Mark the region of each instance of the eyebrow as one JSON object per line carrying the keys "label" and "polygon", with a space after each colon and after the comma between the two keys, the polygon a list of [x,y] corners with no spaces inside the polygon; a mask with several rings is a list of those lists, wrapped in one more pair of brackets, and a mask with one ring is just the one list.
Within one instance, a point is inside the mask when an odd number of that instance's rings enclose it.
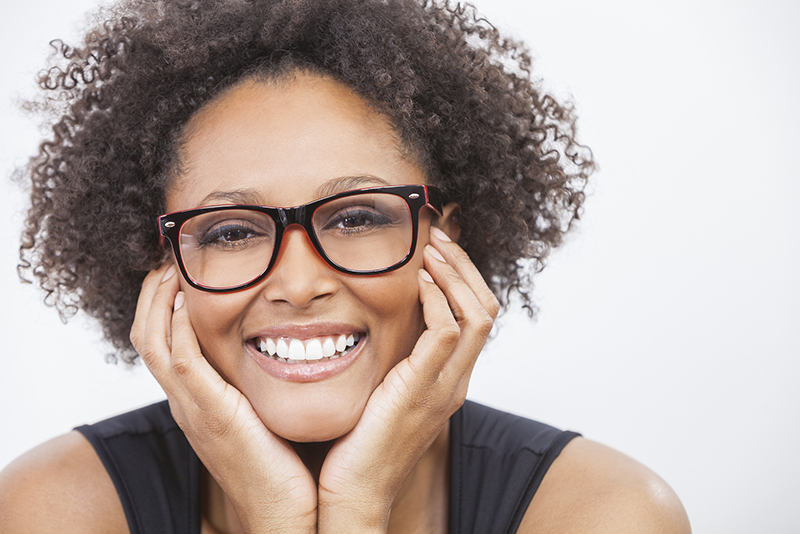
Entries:
{"label": "eyebrow", "polygon": [[374,175],[359,175],[357,176],[350,176],[338,177],[327,181],[317,188],[316,193],[317,198],[320,198],[341,192],[356,189],[373,186],[379,186],[392,185],[387,181]]}
{"label": "eyebrow", "polygon": [[[315,199],[321,198],[350,190],[375,186],[392,185],[387,181],[374,175],[357,175],[340,177],[329,180],[319,186],[315,192]],[[254,189],[240,189],[232,191],[214,191],[202,199],[198,206],[206,206],[218,203],[225,203],[249,205],[263,205],[262,195]]]}
{"label": "eyebrow", "polygon": [[198,206],[207,206],[222,202],[227,202],[235,204],[259,205],[259,195],[254,189],[241,189],[233,191],[214,191],[202,199]]}

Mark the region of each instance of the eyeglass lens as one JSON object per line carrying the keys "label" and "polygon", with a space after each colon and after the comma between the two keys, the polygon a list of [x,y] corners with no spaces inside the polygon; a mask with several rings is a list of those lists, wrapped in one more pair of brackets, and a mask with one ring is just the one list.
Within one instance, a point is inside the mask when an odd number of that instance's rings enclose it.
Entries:
{"label": "eyeglass lens", "polygon": [[[349,271],[368,272],[383,270],[398,264],[408,255],[413,239],[411,212],[405,200],[397,195],[380,193],[369,193],[334,199],[317,207],[312,216],[313,230],[324,253],[330,261]],[[274,220],[265,213],[244,209],[233,209],[205,213],[193,217],[184,223],[180,232],[181,256],[187,272],[196,283],[209,288],[228,288],[246,284],[261,275],[269,264],[274,252],[277,232]]]}

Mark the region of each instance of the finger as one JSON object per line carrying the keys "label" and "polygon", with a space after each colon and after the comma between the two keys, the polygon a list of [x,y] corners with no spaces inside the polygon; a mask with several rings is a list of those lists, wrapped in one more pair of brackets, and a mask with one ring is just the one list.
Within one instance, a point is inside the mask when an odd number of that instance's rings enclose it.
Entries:
{"label": "finger", "polygon": [[424,263],[426,268],[445,295],[455,318],[462,327],[466,326],[491,329],[493,318],[475,293],[473,289],[460,274],[445,258],[438,250],[431,245],[427,245],[424,250]]}
{"label": "finger", "polygon": [[175,272],[174,266],[170,263],[166,263],[159,268],[149,272],[144,280],[138,297],[133,324],[131,329],[130,338],[134,347],[138,352],[144,340],[147,321],[153,298],[161,282],[174,276]]}
{"label": "finger", "polygon": [[468,372],[473,366],[492,328],[494,320],[490,313],[486,310],[472,289],[455,269],[449,265],[438,251],[431,246],[426,246],[424,253],[424,262],[436,285],[445,296],[452,314],[460,328],[460,334],[457,346],[453,353],[453,359],[457,366],[452,370],[457,376]]}
{"label": "finger", "polygon": [[[423,315],[427,328],[420,337],[411,354],[394,369],[401,380],[409,403],[406,407],[423,408],[426,420],[430,414],[428,410],[433,407],[445,408],[448,417],[461,405],[466,394],[466,388],[462,386],[468,383],[471,371],[481,347],[481,343],[473,343],[474,347],[468,348],[464,342],[464,330],[456,321],[445,294],[426,270],[420,269],[419,274],[420,299],[423,309]],[[415,409],[408,408],[412,413]]]}
{"label": "finger", "polygon": [[171,326],[173,305],[180,288],[179,278],[175,273],[174,268],[170,268],[165,272],[165,276],[159,281],[151,298],[145,302],[147,312],[141,346],[137,348],[143,360],[162,387],[169,394],[171,389],[170,370],[170,356],[172,345],[172,330]]}
{"label": "finger", "polygon": [[420,295],[423,311],[423,318],[427,327],[409,357],[409,363],[419,371],[424,373],[431,377],[436,377],[449,356],[455,348],[461,335],[461,329],[452,313],[447,299],[444,294],[427,271],[420,269],[419,274]]}
{"label": "finger", "polygon": [[500,307],[499,301],[488,286],[477,268],[463,249],[455,243],[439,228],[431,227],[431,244],[460,275],[470,287],[491,317],[496,320]]}
{"label": "finger", "polygon": [[188,313],[188,308],[185,304],[185,295],[182,291],[175,296],[174,309],[171,320],[172,346],[169,364],[172,372],[179,380],[184,394],[192,399],[201,410],[210,410],[217,406],[228,385],[212,367],[203,355]]}

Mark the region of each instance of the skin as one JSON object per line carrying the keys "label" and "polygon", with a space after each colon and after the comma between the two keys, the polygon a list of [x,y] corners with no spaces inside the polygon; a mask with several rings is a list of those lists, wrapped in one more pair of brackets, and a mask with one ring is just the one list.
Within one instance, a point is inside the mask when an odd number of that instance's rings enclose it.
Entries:
{"label": "skin", "polygon": [[[393,366],[410,354],[425,327],[419,297],[418,271],[422,266],[431,213],[427,208],[421,212],[421,241],[409,266],[378,276],[354,276],[335,271],[320,258],[300,226],[287,229],[277,263],[265,281],[247,290],[218,294],[193,289],[181,278],[189,317],[202,351],[224,379],[243,393],[267,427],[282,437],[297,442],[318,442],[338,438],[354,428],[370,396]],[[290,83],[272,87],[257,83],[246,83],[200,113],[192,122],[183,152],[183,174],[167,196],[167,211],[177,211],[212,204],[234,203],[244,198],[251,204],[295,207],[329,193],[361,187],[426,183],[421,169],[399,152],[392,127],[347,88],[330,81],[303,76]],[[276,332],[304,339],[311,333],[336,335],[352,331],[367,334],[355,363],[344,372],[324,380],[300,383],[274,378],[259,368],[248,342],[261,332]]]}
{"label": "skin", "polygon": [[[265,280],[246,290],[216,295],[191,289],[170,263],[149,274],[143,285],[130,339],[167,394],[173,415],[208,470],[204,482],[203,533],[314,532],[447,533],[449,416],[464,402],[471,372],[500,306],[465,253],[455,244],[459,229],[450,218],[456,207],[450,204],[435,228],[427,211],[421,222],[420,241],[410,264],[381,276],[351,276],[333,270],[318,256],[300,227],[288,229],[277,265]],[[329,79],[300,73],[280,83],[244,82],[196,115],[189,125],[183,149],[184,173],[166,193],[169,210],[240,201],[243,190],[253,203],[292,207],[320,197],[321,190],[353,184],[352,176],[361,177],[359,185],[425,183],[424,174],[402,148],[389,123],[349,89]],[[688,521],[676,497],[657,476],[618,452],[580,438],[570,443],[550,469],[518,532],[689,532]],[[0,532],[128,532],[123,513],[110,479],[88,442],[73,432],[24,455],[0,474]],[[250,339],[275,327],[301,335],[310,328],[351,328],[367,335],[357,359],[343,372],[322,380],[288,383],[265,372],[251,352]]]}
{"label": "skin", "polygon": [[[144,286],[132,339],[170,399],[172,411],[224,496],[220,509],[227,510],[229,501],[245,532],[276,531],[299,532],[386,531],[397,496],[415,494],[425,486],[426,475],[408,476],[427,450],[441,457],[447,447],[430,447],[445,428],[450,415],[463,403],[471,370],[500,306],[468,259],[443,231],[432,230],[428,211],[422,216],[419,245],[410,264],[380,276],[348,276],[329,267],[316,253],[301,228],[289,228],[275,268],[264,281],[246,290],[219,295],[192,289],[168,266]],[[278,84],[244,82],[197,115],[189,126],[182,154],[182,175],[167,195],[168,210],[183,210],[213,203],[243,202],[285,206],[303,204],[331,192],[372,185],[423,184],[425,178],[418,165],[405,156],[389,123],[346,87],[323,77],[300,75]],[[264,372],[253,353],[253,338],[264,332],[279,332],[303,339],[305,333],[335,334],[343,330],[362,333],[357,358],[345,371],[323,380],[291,382]],[[448,206],[440,225],[456,235],[448,216],[456,206]],[[421,514],[441,523],[443,505]],[[175,309],[171,330],[165,328],[169,305]],[[169,366],[161,361],[171,347]]]}

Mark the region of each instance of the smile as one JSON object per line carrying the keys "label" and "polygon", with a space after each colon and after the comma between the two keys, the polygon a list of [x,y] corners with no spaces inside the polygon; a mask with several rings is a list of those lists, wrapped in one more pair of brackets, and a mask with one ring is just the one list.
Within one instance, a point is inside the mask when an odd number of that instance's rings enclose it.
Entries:
{"label": "smile", "polygon": [[356,346],[363,335],[359,333],[328,336],[321,336],[303,340],[287,337],[272,338],[268,337],[259,337],[253,340],[256,347],[263,355],[280,362],[292,364],[331,360],[336,359],[346,354]]}

